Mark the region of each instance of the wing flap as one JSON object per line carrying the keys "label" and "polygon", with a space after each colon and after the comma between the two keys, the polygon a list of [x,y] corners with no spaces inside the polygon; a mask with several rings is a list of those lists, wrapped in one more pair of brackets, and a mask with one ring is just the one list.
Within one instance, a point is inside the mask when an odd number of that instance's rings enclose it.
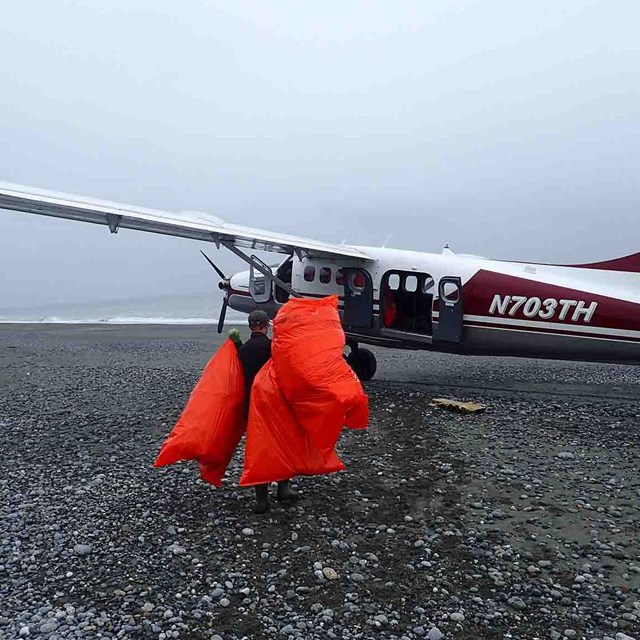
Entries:
{"label": "wing flap", "polygon": [[162,234],[217,243],[230,243],[238,247],[282,253],[301,251],[311,256],[327,256],[367,260],[371,259],[367,254],[354,247],[317,241],[301,237],[231,224],[209,214],[196,212],[174,213],[104,201],[17,185],[0,183],[0,208],[91,223],[107,225],[114,232],[121,228]]}

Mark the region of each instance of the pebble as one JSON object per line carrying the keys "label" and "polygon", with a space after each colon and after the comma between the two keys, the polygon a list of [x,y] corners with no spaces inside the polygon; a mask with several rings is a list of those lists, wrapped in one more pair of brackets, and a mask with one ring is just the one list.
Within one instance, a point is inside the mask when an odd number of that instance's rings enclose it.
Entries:
{"label": "pebble", "polygon": [[82,544],[78,544],[74,546],[74,553],[75,553],[80,556],[86,556],[92,553],[92,547],[89,545]]}
{"label": "pebble", "polygon": [[[2,329],[0,356],[2,362],[0,488],[0,639],[31,636],[51,640],[90,638],[168,640],[193,637],[214,640],[256,636],[318,640],[434,640],[512,636],[559,640],[575,628],[574,640],[638,640],[638,549],[632,533],[640,524],[637,508],[638,407],[605,397],[615,384],[617,395],[639,395],[640,369],[613,366],[459,359],[436,353],[420,354],[446,389],[491,404],[483,416],[462,416],[429,408],[431,388],[404,382],[418,355],[379,350],[391,383],[369,384],[372,422],[368,432],[346,431],[339,441],[350,473],[299,479],[310,501],[275,507],[265,516],[252,515],[254,496],[236,485],[244,462],[240,447],[219,490],[202,482],[193,463],[154,469],[153,457],[172,428],[201,372],[203,354],[211,345],[211,333],[179,329],[170,340],[141,338],[147,327],[128,345],[128,329],[74,329],[74,338],[65,344],[64,328],[55,327],[55,343],[46,331]],[[591,389],[577,398],[562,393],[567,376],[570,388]],[[93,548],[81,558],[76,542]],[[504,391],[484,394],[484,382]],[[545,385],[562,392],[546,396]],[[379,409],[395,403],[393,414]],[[525,393],[529,383],[538,393]]]}
{"label": "pebble", "polygon": [[510,601],[511,606],[517,610],[523,610],[527,608],[527,607],[526,603],[521,599],[519,598],[515,598]]}

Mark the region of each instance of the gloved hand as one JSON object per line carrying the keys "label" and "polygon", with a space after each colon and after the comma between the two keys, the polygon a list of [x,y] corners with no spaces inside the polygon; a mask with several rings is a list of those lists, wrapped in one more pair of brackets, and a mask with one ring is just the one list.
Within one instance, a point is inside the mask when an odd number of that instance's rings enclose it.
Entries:
{"label": "gloved hand", "polygon": [[242,341],[240,335],[240,330],[237,328],[232,328],[228,333],[229,338],[234,342],[237,347],[241,346],[242,345]]}

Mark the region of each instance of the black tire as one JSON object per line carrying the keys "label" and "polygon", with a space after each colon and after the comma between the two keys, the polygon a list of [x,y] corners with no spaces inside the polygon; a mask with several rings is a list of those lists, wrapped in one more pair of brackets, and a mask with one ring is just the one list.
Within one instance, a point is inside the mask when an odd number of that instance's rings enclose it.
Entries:
{"label": "black tire", "polygon": [[370,350],[363,348],[359,348],[351,352],[347,358],[347,362],[351,367],[361,381],[370,381],[374,376],[377,369],[377,362],[375,356]]}

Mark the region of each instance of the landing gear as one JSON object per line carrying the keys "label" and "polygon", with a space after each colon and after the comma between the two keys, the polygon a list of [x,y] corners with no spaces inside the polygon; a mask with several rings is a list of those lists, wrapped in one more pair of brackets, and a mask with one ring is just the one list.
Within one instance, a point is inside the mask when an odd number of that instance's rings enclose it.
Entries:
{"label": "landing gear", "polygon": [[346,361],[356,374],[361,381],[368,381],[373,378],[377,369],[377,364],[375,356],[369,349],[358,347],[357,343],[347,343],[351,350],[350,354],[346,357]]}

